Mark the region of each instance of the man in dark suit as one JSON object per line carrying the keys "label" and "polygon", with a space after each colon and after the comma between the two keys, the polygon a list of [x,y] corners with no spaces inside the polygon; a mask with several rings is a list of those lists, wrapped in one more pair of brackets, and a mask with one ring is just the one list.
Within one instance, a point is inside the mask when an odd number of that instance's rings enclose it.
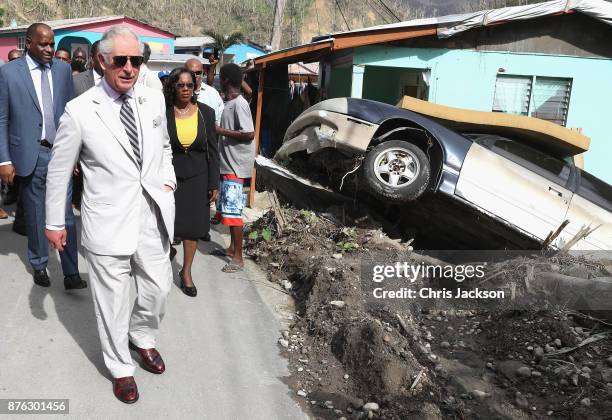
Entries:
{"label": "man in dark suit", "polygon": [[[20,178],[28,237],[28,257],[34,272],[33,277],[36,284],[43,287],[50,287],[50,280],[46,270],[48,259],[48,242],[45,235],[45,203],[47,168],[59,121],[66,104],[73,96],[73,87],[70,66],[62,61],[53,58],[55,44],[53,30],[42,22],[30,25],[26,33],[27,55],[0,67],[0,178],[5,182],[11,183],[16,175]],[[66,198],[66,223],[68,232],[65,249],[60,253],[65,289],[78,289],[87,287],[87,283],[79,277],[76,229],[70,201],[70,190]]]}
{"label": "man in dark suit", "polygon": [[75,97],[79,96],[92,87],[99,84],[102,79],[103,73],[98,56],[98,47],[99,41],[95,41],[92,45],[91,49],[89,70],[85,72],[75,75],[73,79],[74,83],[74,91]]}

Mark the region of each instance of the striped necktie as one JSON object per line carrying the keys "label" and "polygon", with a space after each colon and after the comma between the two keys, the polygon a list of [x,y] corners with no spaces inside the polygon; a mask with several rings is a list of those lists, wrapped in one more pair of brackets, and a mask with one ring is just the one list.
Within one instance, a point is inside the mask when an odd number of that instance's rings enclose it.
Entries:
{"label": "striped necktie", "polygon": [[120,112],[120,119],[123,124],[134,153],[139,169],[142,167],[142,160],[140,152],[139,142],[138,137],[138,132],[135,119],[134,113],[128,101],[129,97],[125,95],[121,95],[119,99],[123,102]]}

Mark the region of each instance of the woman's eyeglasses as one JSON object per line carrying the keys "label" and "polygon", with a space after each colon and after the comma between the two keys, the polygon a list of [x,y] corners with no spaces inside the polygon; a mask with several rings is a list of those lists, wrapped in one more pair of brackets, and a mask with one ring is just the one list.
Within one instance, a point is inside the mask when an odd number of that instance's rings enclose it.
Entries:
{"label": "woman's eyeglasses", "polygon": [[185,88],[192,89],[194,88],[194,84],[192,83],[176,83],[176,88],[181,89]]}
{"label": "woman's eyeglasses", "polygon": [[113,64],[118,67],[124,67],[129,59],[130,62],[132,66],[137,68],[141,66],[142,65],[144,61],[144,57],[142,56],[116,56],[112,57]]}

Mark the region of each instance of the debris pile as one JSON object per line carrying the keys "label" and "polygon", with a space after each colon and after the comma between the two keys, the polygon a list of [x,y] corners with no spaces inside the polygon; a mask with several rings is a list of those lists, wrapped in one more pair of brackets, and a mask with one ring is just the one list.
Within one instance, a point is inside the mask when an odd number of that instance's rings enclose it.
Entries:
{"label": "debris pile", "polygon": [[[383,418],[387,419],[490,418],[610,418],[612,414],[612,342],[609,333],[612,323],[596,318],[597,313],[564,310],[556,305],[538,306],[539,310],[511,310],[425,309],[418,305],[371,305],[360,274],[362,260],[420,259],[425,257],[410,253],[410,244],[389,239],[370,219],[351,218],[348,226],[339,221],[348,217],[339,212],[321,213],[282,207],[276,202],[274,208],[250,226],[245,250],[269,275],[269,279],[292,295],[296,303],[295,323],[278,338],[279,345],[290,361],[291,376],[289,380],[298,400],[318,418],[333,419]],[[487,287],[508,288],[516,298],[545,299],[554,286],[559,288],[559,278],[571,277],[602,281],[612,275],[610,262],[590,263],[563,256],[540,256],[501,262],[490,268],[485,283]],[[541,279],[555,277],[556,284]]]}

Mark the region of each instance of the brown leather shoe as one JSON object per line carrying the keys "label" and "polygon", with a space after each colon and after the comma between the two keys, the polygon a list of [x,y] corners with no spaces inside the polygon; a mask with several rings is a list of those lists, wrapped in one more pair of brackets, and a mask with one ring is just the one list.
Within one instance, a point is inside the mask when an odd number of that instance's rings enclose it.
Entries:
{"label": "brown leather shoe", "polygon": [[0,219],[5,219],[9,217],[5,210],[1,208],[0,209]]}
{"label": "brown leather shoe", "polygon": [[131,342],[129,342],[129,348],[135,351],[140,355],[142,364],[142,368],[152,373],[159,374],[163,373],[165,370],[165,365],[163,360],[161,356],[158,351],[154,348],[147,349],[143,349],[138,347]]}
{"label": "brown leather shoe", "polygon": [[139,399],[139,395],[137,386],[133,376],[128,377],[116,378],[114,384],[114,394],[116,398],[125,403],[130,404],[135,403]]}

